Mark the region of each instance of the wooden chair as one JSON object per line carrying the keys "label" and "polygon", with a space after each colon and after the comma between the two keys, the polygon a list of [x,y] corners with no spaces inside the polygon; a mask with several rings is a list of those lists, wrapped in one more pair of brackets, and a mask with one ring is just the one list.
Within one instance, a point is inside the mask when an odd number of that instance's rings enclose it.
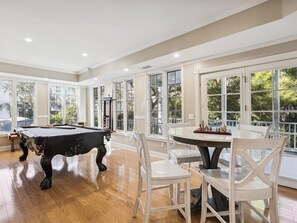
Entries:
{"label": "wooden chair", "polygon": [[[264,219],[265,223],[270,221],[267,218],[259,212],[260,211],[251,205],[250,201],[257,200],[269,199],[270,209],[269,214],[271,223],[279,223],[278,214],[277,189],[278,185],[278,177],[282,155],[286,144],[286,137],[276,139],[270,139],[266,138],[258,139],[233,139],[231,145],[230,163],[229,168],[215,169],[209,170],[207,169],[199,171],[202,175],[202,199],[201,222],[202,223],[206,222],[206,217],[213,215],[218,218],[220,222],[227,222],[221,217],[229,214],[230,223],[236,223],[235,210],[235,202],[238,202],[241,215],[240,215],[242,223],[244,220],[243,210],[241,202],[245,202],[253,210]],[[208,195],[207,184],[208,184],[216,189],[229,199],[229,212],[218,212],[207,202]],[[254,160],[251,154],[248,150],[254,150],[256,149],[265,149],[266,151],[265,157],[261,157],[261,161]],[[236,157],[239,156],[247,162],[250,168],[242,167],[236,167]],[[269,176],[264,173],[265,168],[269,168],[270,170]],[[213,213],[211,214],[206,212],[208,208]]]}
{"label": "wooden chair", "polygon": [[[241,124],[239,124],[236,126],[238,131],[246,131],[260,133],[263,137],[264,138],[269,138],[270,126],[260,126]],[[254,157],[260,159],[264,157],[265,157],[265,153],[266,151],[267,150],[263,149],[260,154],[255,151],[254,150],[252,155],[251,153],[250,155],[256,156]],[[228,166],[229,164],[229,159],[228,157],[229,153],[226,157],[226,152],[224,155],[225,159],[220,158],[219,163],[225,166]],[[246,164],[242,163],[242,161],[243,160],[237,159],[237,161],[236,165],[239,166],[243,166]],[[264,202],[265,208],[269,208],[269,203],[267,199],[264,199]],[[252,152],[253,151],[249,151],[250,152]]]}
{"label": "wooden chair", "polygon": [[[138,168],[139,172],[138,187],[136,199],[133,211],[133,217],[136,217],[137,212],[139,204],[141,205],[143,213],[143,222],[145,223],[149,222],[149,217],[150,211],[155,211],[169,209],[179,209],[180,213],[185,217],[187,223],[191,223],[190,202],[190,179],[191,175],[190,172],[184,169],[177,164],[171,160],[163,160],[159,161],[151,162],[150,157],[149,150],[144,134],[135,132],[134,134],[136,141],[138,161]],[[170,201],[168,206],[158,207],[151,207],[152,195],[152,191],[157,189],[161,189],[164,188],[170,188]],[[184,203],[179,204],[173,196],[173,184],[179,184],[184,182],[185,186],[185,196]],[[141,194],[144,192],[146,192],[145,204],[142,203]],[[146,189],[142,190],[143,182],[145,185]]]}
{"label": "wooden chair", "polygon": [[188,163],[190,168],[192,162],[198,162],[202,160],[201,155],[197,148],[193,149],[192,149],[190,145],[185,144],[181,145],[180,143],[179,147],[177,144],[172,138],[168,132],[170,128],[189,127],[191,123],[168,123],[170,124],[165,124],[166,135],[167,143],[167,148],[168,158],[173,160],[177,163],[179,164],[184,163]]}
{"label": "wooden chair", "polygon": [[[178,164],[187,163],[188,165],[188,170],[192,169],[191,168],[191,163],[195,162],[199,162],[202,161],[201,155],[197,148],[193,149],[192,149],[191,145],[178,143],[180,144],[176,145],[178,144],[173,139],[169,133],[170,128],[189,127],[191,123],[167,123],[169,124],[164,124],[166,132],[167,146],[167,150],[168,158],[175,161]],[[177,185],[177,191],[176,189],[177,195],[177,201],[179,201],[181,191],[180,186],[181,185]],[[195,193],[195,190],[193,190],[193,193]]]}

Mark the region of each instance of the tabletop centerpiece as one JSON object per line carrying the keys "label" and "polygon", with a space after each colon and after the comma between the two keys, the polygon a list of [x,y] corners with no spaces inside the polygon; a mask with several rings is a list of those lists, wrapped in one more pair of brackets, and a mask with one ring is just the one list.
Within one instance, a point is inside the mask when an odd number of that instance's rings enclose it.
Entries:
{"label": "tabletop centerpiece", "polygon": [[210,126],[206,125],[205,124],[203,120],[201,124],[199,124],[199,128],[195,130],[194,129],[194,133],[199,133],[216,134],[227,135],[231,135],[231,131],[230,133],[227,129],[227,126],[224,124],[223,126],[214,128]]}

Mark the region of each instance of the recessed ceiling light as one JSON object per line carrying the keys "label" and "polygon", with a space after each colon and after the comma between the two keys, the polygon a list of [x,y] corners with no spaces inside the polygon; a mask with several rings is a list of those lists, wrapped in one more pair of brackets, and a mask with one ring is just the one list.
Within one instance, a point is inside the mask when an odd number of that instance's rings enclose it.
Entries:
{"label": "recessed ceiling light", "polygon": [[83,58],[84,57],[87,57],[89,55],[86,53],[82,53]]}
{"label": "recessed ceiling light", "polygon": [[124,71],[127,72],[130,70],[127,68],[125,68]]}
{"label": "recessed ceiling light", "polygon": [[175,53],[174,56],[176,58],[180,57],[180,54],[179,53]]}
{"label": "recessed ceiling light", "polygon": [[27,37],[26,39],[25,37],[25,41],[29,43],[33,41],[31,38]]}

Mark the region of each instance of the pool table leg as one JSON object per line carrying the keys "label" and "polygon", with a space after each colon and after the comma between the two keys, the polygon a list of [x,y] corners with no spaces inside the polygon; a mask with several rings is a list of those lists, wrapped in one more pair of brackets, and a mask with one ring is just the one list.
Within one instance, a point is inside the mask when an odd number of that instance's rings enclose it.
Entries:
{"label": "pool table leg", "polygon": [[23,156],[22,154],[19,158],[20,161],[25,161],[28,155],[28,148],[25,144],[25,142],[21,140],[19,144],[19,145],[21,148],[23,152]]}
{"label": "pool table leg", "polygon": [[106,153],[107,152],[105,147],[103,144],[101,147],[100,145],[98,149],[97,147],[97,151],[96,162],[99,169],[99,171],[104,171],[108,168],[102,163],[102,160]]}
{"label": "pool table leg", "polygon": [[42,155],[40,162],[41,165],[43,170],[44,170],[45,174],[46,177],[44,178],[40,184],[40,188],[43,190],[50,188],[52,184],[52,166],[51,161],[53,157],[54,156],[48,156]]}

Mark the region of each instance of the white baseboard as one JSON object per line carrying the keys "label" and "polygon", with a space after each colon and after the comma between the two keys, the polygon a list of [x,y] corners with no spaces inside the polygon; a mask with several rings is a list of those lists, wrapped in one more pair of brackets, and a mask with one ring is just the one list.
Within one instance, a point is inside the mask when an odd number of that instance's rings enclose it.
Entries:
{"label": "white baseboard", "polygon": [[6,151],[11,149],[11,146],[9,145],[5,146],[1,146],[0,148],[0,151]]}
{"label": "white baseboard", "polygon": [[[136,147],[134,146],[124,144],[115,142],[111,142],[111,144],[112,146],[128,150],[136,152]],[[160,158],[165,159],[167,158],[167,154],[159,152],[151,151],[150,152],[150,153],[152,156]]]}
{"label": "white baseboard", "polygon": [[[11,150],[11,145],[8,145],[4,146],[0,146],[0,151],[6,151]],[[19,149],[19,146],[17,145],[14,146],[15,149]]]}
{"label": "white baseboard", "polygon": [[297,189],[297,179],[292,178],[283,176],[279,176],[278,183],[279,185],[292,188],[295,189]]}

